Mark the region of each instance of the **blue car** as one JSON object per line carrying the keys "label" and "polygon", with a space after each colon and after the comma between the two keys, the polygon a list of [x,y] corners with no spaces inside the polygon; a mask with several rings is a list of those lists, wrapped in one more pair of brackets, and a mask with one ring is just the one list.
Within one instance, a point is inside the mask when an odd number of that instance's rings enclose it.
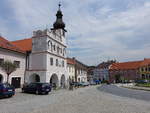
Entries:
{"label": "blue car", "polygon": [[0,98],[7,97],[13,97],[11,96],[15,95],[15,88],[9,84],[7,83],[0,83]]}
{"label": "blue car", "polygon": [[47,94],[51,91],[51,87],[49,83],[45,83],[35,82],[36,83],[31,83],[25,86],[23,86],[22,91],[22,92],[26,93],[30,93],[41,94]]}
{"label": "blue car", "polygon": [[99,80],[95,80],[93,81],[97,84],[100,84],[102,82]]}

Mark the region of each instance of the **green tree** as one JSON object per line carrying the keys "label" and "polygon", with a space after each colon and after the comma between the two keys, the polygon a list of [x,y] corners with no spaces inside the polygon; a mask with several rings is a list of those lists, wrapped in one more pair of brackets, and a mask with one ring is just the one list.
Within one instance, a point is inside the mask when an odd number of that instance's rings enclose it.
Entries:
{"label": "green tree", "polygon": [[3,62],[0,66],[3,71],[5,71],[5,72],[7,75],[7,84],[9,81],[9,77],[12,72],[14,72],[17,68],[17,66],[15,64],[8,60],[7,60]]}
{"label": "green tree", "polygon": [[119,74],[115,75],[116,84],[117,82],[118,84],[121,80],[121,76],[122,75]]}

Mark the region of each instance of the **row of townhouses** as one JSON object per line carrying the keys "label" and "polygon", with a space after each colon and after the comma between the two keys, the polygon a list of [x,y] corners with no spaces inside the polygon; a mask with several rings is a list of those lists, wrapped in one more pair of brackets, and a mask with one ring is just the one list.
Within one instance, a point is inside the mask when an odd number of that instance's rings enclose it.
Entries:
{"label": "row of townhouses", "polygon": [[87,66],[76,59],[74,58],[67,58],[67,67],[69,78],[70,81],[73,82],[87,82]]}
{"label": "row of townhouses", "polygon": [[[66,49],[67,47],[66,39],[65,35],[66,33],[65,24],[62,19],[63,15],[61,10],[60,7],[59,8],[56,15],[56,20],[53,25],[53,28],[49,29],[41,30],[34,31],[32,37],[27,39],[13,41],[9,41],[2,37],[0,37],[0,64],[2,64],[5,60],[9,60],[17,65],[17,70],[10,75],[9,82],[10,83],[17,88],[21,87],[24,83],[37,82],[45,82],[49,83],[54,84],[58,86],[64,87],[68,85],[70,80],[73,81],[87,81],[87,77],[86,66],[74,58],[75,59],[67,59]],[[1,69],[0,70],[0,82],[6,82],[7,76],[5,72]]]}
{"label": "row of townhouses", "polygon": [[87,75],[88,80],[96,80],[105,81],[105,80],[109,81],[113,83],[124,82],[134,82],[135,80],[142,79],[150,79],[150,59],[146,59],[146,58],[143,60],[139,61],[123,62],[120,63],[112,60],[110,61],[100,63],[99,65],[94,67],[95,66],[88,67],[88,77]]}

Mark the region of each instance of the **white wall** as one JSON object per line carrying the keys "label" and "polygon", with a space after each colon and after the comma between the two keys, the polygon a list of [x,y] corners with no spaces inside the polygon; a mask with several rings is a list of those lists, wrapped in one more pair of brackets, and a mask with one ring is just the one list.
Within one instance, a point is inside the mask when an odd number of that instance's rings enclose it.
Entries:
{"label": "white wall", "polygon": [[[25,57],[26,59],[25,54],[23,54],[11,51],[4,49],[0,49],[0,58],[4,59],[5,60],[9,60],[13,62],[16,61],[20,61],[20,68],[17,68],[17,70],[11,74],[9,79],[9,83],[11,83],[11,78],[14,77],[21,77],[21,84],[25,83],[24,82],[24,78],[25,68]],[[6,73],[2,70],[0,68],[0,74],[2,74],[4,79],[3,78],[3,82],[6,82],[7,81],[7,77]]]}
{"label": "white wall", "polygon": [[[32,51],[29,58],[30,58],[29,60],[30,64],[29,69],[26,73],[26,78],[27,82],[30,82],[29,77],[30,76],[35,73],[39,75],[41,79],[41,82],[50,82],[50,79],[53,74],[55,74],[58,76],[59,84],[60,85],[61,76],[64,75],[65,75],[66,83],[69,77],[67,73],[66,48],[66,40],[64,36],[60,36],[63,34],[61,34],[62,30],[60,29],[55,31],[55,34],[53,30],[47,30],[47,29],[42,31],[41,30],[35,31],[32,40],[33,45],[32,46]],[[53,65],[50,65],[50,58],[53,58]],[[56,66],[56,59],[58,59],[59,66]],[[62,66],[62,61],[64,61],[64,66]],[[57,47],[59,47],[59,52],[57,51]],[[54,46],[55,44],[55,48],[54,50]],[[62,52],[61,50],[62,48]]]}
{"label": "white wall", "polygon": [[75,66],[71,64],[67,64],[67,71],[68,75],[71,79],[72,81],[74,79],[75,82]]}

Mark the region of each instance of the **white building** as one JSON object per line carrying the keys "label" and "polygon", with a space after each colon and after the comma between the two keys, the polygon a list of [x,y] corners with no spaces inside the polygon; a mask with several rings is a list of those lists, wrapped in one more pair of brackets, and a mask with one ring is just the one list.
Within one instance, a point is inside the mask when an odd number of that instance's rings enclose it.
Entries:
{"label": "white building", "polygon": [[[11,43],[7,40],[2,37],[0,37],[0,64],[5,61],[8,60],[16,64],[17,66],[17,67],[16,71],[15,71],[11,73],[8,81],[10,83],[17,88],[21,87],[21,86],[24,82],[25,65],[25,59],[26,57],[25,52],[20,49]],[[7,75],[0,67],[0,83],[2,83],[7,82]]]}
{"label": "white building", "polygon": [[28,83],[33,82],[47,82],[57,86],[65,87],[69,80],[69,78],[67,74],[67,69],[66,50],[67,46],[66,43],[66,39],[65,35],[66,31],[65,29],[65,25],[62,19],[63,14],[62,13],[59,6],[59,10],[57,12],[56,17],[57,17],[52,29],[48,29],[35,31],[33,33],[33,37],[29,39],[20,40],[12,42],[14,44],[27,52],[26,61],[25,81],[26,82]]}
{"label": "white building", "polygon": [[87,82],[87,66],[74,58],[73,58],[75,61],[75,77],[77,82]]}
{"label": "white building", "polygon": [[87,82],[87,66],[76,59],[74,58],[67,58],[67,67],[69,78],[70,81],[73,82]]}
{"label": "white building", "polygon": [[67,70],[69,78],[70,83],[71,82],[75,82],[75,61],[73,59],[69,58],[67,58]]}

